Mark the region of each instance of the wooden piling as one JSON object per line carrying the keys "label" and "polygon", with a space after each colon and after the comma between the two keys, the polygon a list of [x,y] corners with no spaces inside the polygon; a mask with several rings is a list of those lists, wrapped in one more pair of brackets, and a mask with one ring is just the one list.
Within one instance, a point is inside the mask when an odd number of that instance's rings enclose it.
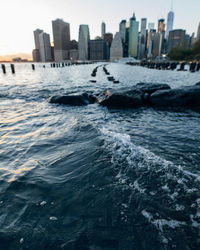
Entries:
{"label": "wooden piling", "polygon": [[6,73],[6,69],[5,64],[1,64],[2,70],[5,75]]}
{"label": "wooden piling", "polygon": [[15,74],[15,65],[14,64],[10,64],[12,74]]}

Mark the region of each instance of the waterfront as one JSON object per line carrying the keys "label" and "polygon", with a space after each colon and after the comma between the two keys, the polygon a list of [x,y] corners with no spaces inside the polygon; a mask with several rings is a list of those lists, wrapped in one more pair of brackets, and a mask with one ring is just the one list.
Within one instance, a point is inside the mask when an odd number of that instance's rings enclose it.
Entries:
{"label": "waterfront", "polygon": [[96,83],[91,83],[91,73],[96,65],[83,65],[52,69],[47,64],[45,69],[40,65],[36,65],[36,70],[32,72],[30,64],[16,64],[16,74],[0,75],[0,173],[0,242],[2,249],[83,249],[196,249],[200,247],[199,237],[200,221],[200,175],[199,171],[200,155],[200,140],[199,136],[200,114],[189,110],[182,112],[160,111],[149,108],[118,110],[109,110],[96,104],[80,107],[57,105],[48,103],[48,98],[57,94],[90,92],[96,94],[106,89],[129,87],[139,82],[166,83],[173,88],[183,86],[192,85],[199,81],[199,73],[154,70],[114,63],[105,66],[120,84],[115,85],[108,81],[101,67],[97,72]]}

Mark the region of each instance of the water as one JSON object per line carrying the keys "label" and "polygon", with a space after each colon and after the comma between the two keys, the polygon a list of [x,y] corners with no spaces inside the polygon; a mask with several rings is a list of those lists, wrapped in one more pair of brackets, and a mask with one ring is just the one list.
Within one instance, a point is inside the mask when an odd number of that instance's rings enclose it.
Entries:
{"label": "water", "polygon": [[48,98],[56,94],[90,92],[99,93],[103,90],[131,86],[139,82],[168,83],[172,88],[184,85],[192,85],[199,81],[199,73],[160,71],[128,66],[121,64],[110,64],[106,66],[109,72],[122,83],[115,85],[109,83],[101,67],[98,71],[96,79],[98,83],[91,83],[91,73],[96,65],[87,65],[53,69],[47,66],[44,70],[41,65],[36,65],[36,71],[32,73],[30,64],[16,64],[16,75],[0,75],[0,249],[89,249],[93,250],[172,249],[200,249],[200,243],[200,114],[189,110],[182,112],[159,111],[149,108],[118,110],[109,110],[96,104],[80,107],[57,105],[48,103]]}

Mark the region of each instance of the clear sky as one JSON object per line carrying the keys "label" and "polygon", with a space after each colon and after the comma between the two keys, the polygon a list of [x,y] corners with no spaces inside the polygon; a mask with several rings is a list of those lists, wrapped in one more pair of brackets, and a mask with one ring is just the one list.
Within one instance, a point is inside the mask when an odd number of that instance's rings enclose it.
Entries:
{"label": "clear sky", "polygon": [[[57,18],[63,18],[65,21],[70,23],[71,33],[71,39],[78,39],[78,32],[79,24],[89,24],[91,39],[100,34],[100,27],[102,20],[106,23],[106,30],[113,33],[118,32],[119,22],[123,19],[129,19],[135,11],[137,20],[139,20],[143,17],[147,18],[149,22],[153,22],[157,23],[158,18],[166,18],[171,5],[171,0],[0,0],[0,6],[1,10],[0,19],[0,55],[6,54],[23,53],[30,53],[34,47],[33,30],[39,28],[50,34],[52,42],[52,28],[51,21]],[[174,0],[173,9],[175,13],[175,19],[174,28],[181,28],[186,29],[189,34],[197,31],[198,24],[200,21],[200,0]]]}

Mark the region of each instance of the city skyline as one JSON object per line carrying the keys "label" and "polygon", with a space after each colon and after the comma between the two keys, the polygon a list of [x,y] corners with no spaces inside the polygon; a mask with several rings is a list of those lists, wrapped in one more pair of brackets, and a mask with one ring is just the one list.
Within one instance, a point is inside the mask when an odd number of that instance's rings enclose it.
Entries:
{"label": "city skyline", "polygon": [[[167,15],[171,8],[171,0],[167,1],[155,0],[153,4],[145,0],[140,3],[127,0],[120,4],[112,5],[113,0],[108,3],[103,0],[99,3],[98,1],[92,1],[86,0],[83,5],[80,0],[77,0],[75,5],[71,0],[66,1],[60,0],[56,6],[53,1],[28,1],[20,0],[17,5],[16,2],[10,0],[3,4],[6,10],[10,10],[11,19],[7,19],[6,25],[2,29],[2,38],[0,42],[0,55],[20,53],[31,53],[34,44],[32,31],[39,28],[50,34],[51,42],[53,42],[53,38],[51,26],[51,21],[57,18],[61,18],[70,24],[71,38],[78,40],[78,32],[80,24],[88,24],[90,29],[90,34],[92,39],[101,35],[101,24],[103,20],[106,23],[107,31],[114,34],[118,31],[119,25],[122,19],[128,19],[135,11],[137,20],[139,21],[143,18],[147,18],[147,22],[150,23],[154,22],[157,27],[157,20],[160,18],[164,18],[167,23]],[[183,28],[190,34],[193,32],[197,33],[197,30],[199,22],[198,10],[200,7],[200,2],[197,0],[188,1],[182,0],[180,5],[180,1],[175,0],[173,10],[175,13],[174,29]],[[13,24],[12,19],[17,13],[18,19]],[[4,18],[4,14],[0,17],[1,23],[3,23],[1,19]],[[13,36],[18,38],[13,41]],[[88,9],[90,9],[90,15],[88,15]],[[45,7],[48,11],[44,12]],[[80,5],[80,9],[76,7]],[[83,8],[86,10],[84,14]],[[12,33],[10,31],[12,25]],[[191,10],[194,12],[191,14]],[[72,10],[70,13],[69,9]]]}

